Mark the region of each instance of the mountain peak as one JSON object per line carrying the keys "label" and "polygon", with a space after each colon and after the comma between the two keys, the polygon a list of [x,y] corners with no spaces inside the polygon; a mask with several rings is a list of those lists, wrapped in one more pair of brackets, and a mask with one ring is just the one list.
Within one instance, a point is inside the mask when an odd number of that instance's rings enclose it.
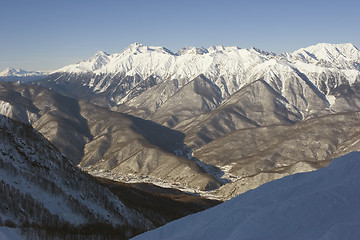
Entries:
{"label": "mountain peak", "polygon": [[43,72],[29,71],[21,69],[18,69],[10,67],[8,69],[7,67],[4,71],[0,72],[0,77],[17,77],[34,76],[38,76],[46,74]]}
{"label": "mountain peak", "polygon": [[255,52],[259,54],[268,56],[269,55],[275,56],[276,54],[272,52],[265,51],[255,47],[252,47],[249,51]]}
{"label": "mountain peak", "polygon": [[177,53],[177,55],[194,54],[201,55],[205,54],[209,52],[208,50],[202,47],[201,48],[195,47],[187,47],[180,49]]}
{"label": "mountain peak", "polygon": [[210,46],[207,50],[210,52],[219,52],[225,50],[225,49],[223,45],[218,45],[220,46]]}
{"label": "mountain peak", "polygon": [[143,47],[144,47],[144,45],[138,42],[135,42],[131,44],[124,50],[129,49],[137,49]]}
{"label": "mountain peak", "polygon": [[351,43],[339,43],[335,44],[331,43],[319,43],[315,45],[312,46],[323,47],[330,47],[345,48],[357,48]]}
{"label": "mountain peak", "polygon": [[123,54],[134,54],[148,52],[156,52],[166,54],[174,55],[174,53],[168,49],[164,47],[160,46],[149,46],[141,44],[142,43],[135,42],[127,47],[122,53]]}
{"label": "mountain peak", "polygon": [[96,53],[93,57],[86,61],[83,61],[84,64],[88,64],[92,65],[90,67],[92,71],[99,69],[104,66],[110,61],[109,58],[110,55],[109,54],[105,52],[100,50],[101,51],[96,52]]}
{"label": "mountain peak", "polygon": [[85,61],[104,61],[108,60],[108,59],[110,55],[111,54],[109,54],[105,52],[100,50],[101,51],[96,52],[94,56],[88,60]]}
{"label": "mountain peak", "polygon": [[109,56],[109,54],[101,50],[95,53],[97,54],[93,55],[97,57],[102,56]]}
{"label": "mountain peak", "polygon": [[0,76],[10,76],[14,73],[18,71],[19,70],[14,69],[16,68],[8,67],[10,68],[6,68],[4,71],[0,72]]}
{"label": "mountain peak", "polygon": [[342,43],[338,44],[326,43],[318,43],[318,44],[310,46],[304,49],[313,49],[318,51],[322,51],[326,50],[330,52],[338,51],[344,54],[344,52],[351,51],[360,51],[351,43]]}
{"label": "mountain peak", "polygon": [[324,43],[320,43],[304,48],[302,48],[292,53],[292,55],[299,55],[308,60],[317,60],[315,61],[323,60],[331,62],[341,61],[342,60],[351,61],[355,60],[356,62],[360,57],[360,51],[351,43],[338,44]]}

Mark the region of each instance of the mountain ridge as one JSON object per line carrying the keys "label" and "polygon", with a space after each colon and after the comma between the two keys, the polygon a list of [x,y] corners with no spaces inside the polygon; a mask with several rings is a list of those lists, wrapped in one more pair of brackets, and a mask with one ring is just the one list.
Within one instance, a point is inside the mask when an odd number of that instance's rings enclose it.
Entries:
{"label": "mountain ridge", "polygon": [[0,77],[21,77],[36,76],[40,76],[48,74],[46,72],[34,71],[29,71],[21,69],[17,69],[10,67],[8,69],[7,67],[4,71],[0,72]]}
{"label": "mountain ridge", "polygon": [[[97,73],[112,73],[114,74],[125,69],[118,66],[111,66],[115,68],[111,68],[104,66],[106,69],[101,70],[101,67],[90,67],[93,60],[102,60],[105,56],[108,60],[115,61],[119,61],[121,57],[126,57],[135,56],[142,53],[159,53],[163,55],[168,55],[177,57],[181,57],[185,55],[215,55],[219,53],[225,54],[227,52],[232,52],[240,54],[243,52],[251,52],[263,57],[270,57],[282,56],[287,57],[291,56],[295,61],[297,56],[301,56],[303,60],[310,58],[317,61],[321,59],[326,60],[332,60],[341,57],[350,60],[358,60],[360,55],[358,52],[358,48],[351,43],[336,44],[326,43],[321,43],[296,50],[290,53],[286,52],[277,54],[258,49],[254,47],[249,49],[232,46],[227,47],[221,46],[211,46],[207,48],[200,47],[187,47],[180,49],[176,54],[164,47],[158,46],[147,46],[140,43],[133,43],[120,53],[109,54],[99,50],[95,55],[86,60],[82,60],[79,64],[70,64],[52,72],[70,72],[75,73],[95,71]],[[86,66],[85,63],[91,63]],[[141,76],[145,78],[149,76]],[[128,58],[132,60],[134,58]],[[81,65],[84,68],[80,68]]]}
{"label": "mountain ridge", "polygon": [[[107,105],[114,106],[130,103],[132,99],[153,86],[162,83],[176,80],[175,92],[195,78],[202,74],[220,89],[223,98],[228,97],[246,85],[263,77],[276,90],[282,90],[278,78],[284,80],[292,76],[286,76],[287,73],[302,74],[320,91],[331,105],[335,101],[332,90],[341,85],[352,85],[360,81],[360,52],[353,44],[331,44],[323,43],[300,49],[291,53],[275,54],[257,49],[244,49],[236,47],[225,47],[221,46],[205,48],[198,48],[190,47],[179,50],[180,54],[172,52],[163,47],[146,46],[138,43],[131,45],[121,53],[107,54],[103,52],[99,52],[89,59],[76,64],[68,65],[53,72],[48,79],[59,83],[65,81],[77,86],[92,95],[104,98]],[[43,82],[38,83],[49,87],[49,83]],[[70,94],[72,89],[67,88]],[[78,82],[74,82],[76,77]],[[82,76],[86,77],[86,81]]]}
{"label": "mountain ridge", "polygon": [[[164,48],[133,44],[119,54],[109,54],[100,51],[91,59],[71,66],[75,71],[53,73],[42,80],[21,85],[0,89],[8,97],[14,90],[19,97],[15,99],[1,97],[1,111],[16,117],[22,112],[23,119],[31,119],[35,115],[40,118],[35,127],[40,127],[52,141],[65,150],[68,142],[77,149],[77,163],[93,175],[121,181],[145,181],[203,194],[221,189],[220,197],[225,199],[241,188],[240,174],[233,165],[240,164],[243,159],[248,165],[250,158],[257,162],[255,173],[249,165],[248,171],[263,177],[255,182],[261,183],[284,175],[263,173],[263,169],[274,166],[276,170],[289,174],[293,172],[314,170],[305,160],[298,164],[288,159],[289,154],[286,142],[283,149],[272,148],[262,155],[246,156],[246,149],[240,149],[240,155],[245,154],[244,158],[229,155],[226,166],[220,161],[227,153],[217,150],[224,145],[220,140],[226,139],[226,145],[233,147],[229,152],[237,152],[234,138],[221,138],[245,129],[267,127],[269,136],[277,137],[275,126],[281,126],[288,131],[295,125],[323,116],[329,116],[322,125],[310,126],[311,131],[324,133],[326,144],[322,147],[329,148],[327,153],[313,159],[324,161],[332,157],[342,141],[348,141],[350,145],[352,140],[327,135],[327,122],[331,123],[338,113],[353,113],[355,118],[360,110],[360,71],[356,69],[358,51],[352,44],[321,44],[309,47],[317,50],[307,55],[312,62],[297,54],[279,55],[256,49],[241,49],[237,47],[187,48],[176,54]],[[64,104],[60,102],[47,106],[34,94],[29,98],[23,94],[45,88],[71,98],[74,104]],[[66,128],[77,129],[82,123],[90,137],[80,132],[72,136]],[[351,131],[342,117],[334,126],[344,132]],[[183,135],[180,142],[172,142],[169,128]],[[216,161],[208,161],[207,156],[201,149],[207,149]],[[248,136],[255,142],[261,142],[261,137],[255,134]],[[171,152],[162,148],[161,140],[171,147]],[[122,70],[111,74],[111,68]],[[81,73],[88,66],[91,72]],[[24,97],[24,103],[20,103],[20,95]],[[32,101],[39,109],[32,109]],[[296,140],[296,135],[292,135],[291,142]],[[345,52],[338,56],[338,49]],[[179,172],[186,178],[179,178]],[[294,149],[298,154],[302,149]],[[162,131],[159,125],[166,127]],[[326,55],[320,59],[325,50]],[[335,57],[326,60],[330,55]],[[234,184],[227,182],[234,180]]]}

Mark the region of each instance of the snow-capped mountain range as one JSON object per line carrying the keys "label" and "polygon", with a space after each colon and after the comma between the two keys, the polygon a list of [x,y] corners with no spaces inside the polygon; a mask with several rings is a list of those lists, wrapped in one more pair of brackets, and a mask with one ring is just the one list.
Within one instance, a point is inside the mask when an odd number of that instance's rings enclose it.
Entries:
{"label": "snow-capped mountain range", "polygon": [[[72,106],[79,106],[83,110],[76,109],[76,126],[83,123],[83,117],[96,126],[95,118],[103,123],[104,116],[115,116],[114,121],[105,121],[107,128],[111,129],[118,125],[115,115],[108,113],[108,109],[152,121],[171,128],[184,137],[179,143],[171,146],[170,154],[186,156],[186,162],[178,156],[172,157],[176,162],[193,166],[189,168],[179,168],[191,177],[194,169],[199,180],[195,183],[190,177],[177,181],[177,173],[172,179],[168,179],[170,169],[148,154],[136,156],[137,165],[129,160],[139,153],[139,144],[132,137],[134,125],[126,125],[125,129],[130,128],[128,134],[121,128],[121,134],[107,138],[92,138],[87,135],[79,142],[79,135],[71,136],[62,125],[57,125],[63,130],[54,132],[44,126],[43,130],[50,139],[58,138],[62,141],[54,141],[61,150],[64,146],[68,149],[82,142],[77,148],[76,163],[86,163],[86,171],[94,175],[118,180],[120,175],[122,180],[133,179],[139,182],[152,175],[149,181],[157,183],[162,186],[183,187],[193,189],[201,183],[201,189],[213,189],[225,184],[217,195],[224,199],[248,190],[250,186],[243,187],[240,181],[267,171],[266,178],[259,178],[256,182],[260,184],[278,178],[280,174],[274,173],[273,166],[277,169],[288,168],[284,173],[314,170],[322,165],[310,166],[306,162],[306,157],[289,161],[291,145],[281,149],[270,148],[265,155],[251,154],[243,149],[237,150],[236,139],[241,130],[256,128],[260,132],[265,129],[256,127],[267,127],[272,130],[259,135],[250,133],[248,138],[258,142],[264,134],[270,133],[269,139],[278,134],[272,126],[282,126],[290,132],[291,128],[286,126],[328,115],[360,111],[360,89],[359,50],[351,44],[319,44],[298,50],[292,53],[274,54],[254,48],[250,49],[241,49],[237,47],[218,47],[200,48],[188,47],[174,53],[163,47],[145,46],[135,42],[121,53],[109,54],[100,51],[88,60],[59,69],[39,80],[28,84],[29,88],[3,85],[4,96],[1,110],[9,116],[10,109],[24,109],[18,112],[11,110],[14,116],[22,112],[25,120],[33,118],[25,111],[35,113],[40,120],[45,120],[41,115],[52,109],[43,104],[43,100],[35,94],[39,90],[31,89],[30,85],[40,86],[74,99]],[[324,153],[315,155],[313,160],[317,162],[327,161],[336,155],[344,138],[333,143],[334,136],[323,135],[330,145],[324,144]],[[324,126],[311,131],[327,132],[327,124],[338,118],[336,125],[341,126],[346,119],[331,117],[322,119]],[[15,93],[10,91],[15,91],[29,101],[40,101],[32,103],[40,109],[29,109],[31,105],[18,106],[19,98],[12,97]],[[84,112],[84,101],[107,109],[101,109],[102,114],[96,115],[94,109]],[[121,140],[124,133],[131,143],[127,144],[128,151],[123,147],[118,149],[117,139]],[[249,156],[261,167],[255,168],[250,164],[245,168],[240,167]],[[156,142],[163,146],[168,136],[158,137]],[[61,113],[67,107],[49,115],[52,119],[57,114],[63,119]],[[140,144],[144,151],[152,152],[156,149]],[[225,146],[231,146],[230,155],[226,151],[222,140],[229,141]],[[305,146],[312,146],[313,137],[308,141],[304,141]],[[94,136],[98,133],[99,127],[94,127]],[[83,149],[86,145],[91,146],[83,154]],[[354,136],[345,134],[349,141]],[[223,161],[223,155],[228,155],[227,161]],[[291,140],[297,140],[297,136],[292,135]],[[203,170],[205,174],[198,175],[199,170]],[[43,124],[37,124],[33,127],[43,127]],[[86,129],[90,126],[85,124],[82,128]],[[147,139],[154,137],[144,134]],[[120,167],[123,163],[129,168]],[[68,141],[75,143],[69,146]],[[301,167],[294,166],[299,163]],[[312,123],[308,121],[304,125]]]}
{"label": "snow-capped mountain range", "polygon": [[360,53],[358,49],[351,43],[343,44],[329,44],[323,43],[300,49],[292,53],[285,53],[279,54],[271,53],[254,48],[248,49],[243,49],[236,47],[213,46],[206,49],[205,48],[187,47],[182,49],[176,53],[174,53],[164,47],[150,46],[146,46],[139,43],[134,43],[127,48],[121,53],[109,54],[102,51],[97,52],[92,58],[79,63],[66,66],[55,71],[56,72],[84,73],[89,72],[93,72],[97,74],[115,74],[121,72],[126,72],[128,76],[137,74],[144,79],[152,75],[156,75],[165,79],[169,76],[180,78],[184,77],[193,78],[202,73],[206,75],[210,79],[227,74],[236,75],[235,73],[242,69],[246,70],[257,63],[261,63],[271,59],[281,59],[294,64],[299,62],[319,65],[319,62],[329,62],[332,67],[347,69],[355,69],[359,70],[359,65],[350,63],[359,61]]}
{"label": "snow-capped mountain range", "polygon": [[[360,64],[360,52],[353,44],[319,44],[298,50],[292,53],[274,54],[254,48],[250,49],[243,49],[236,47],[226,47],[220,46],[205,48],[188,47],[174,53],[163,47],[145,46],[136,42],[120,53],[110,54],[100,51],[91,58],[76,64],[69,65],[55,71],[74,74],[81,74],[90,73],[101,76],[104,81],[104,75],[111,75],[138,76],[144,80],[151,76],[156,78],[159,82],[169,79],[186,79],[179,85],[184,85],[190,80],[201,74],[203,74],[221,89],[223,97],[231,95],[245,85],[262,77],[268,80],[270,84],[275,85],[271,80],[273,75],[277,75],[297,69],[306,75],[317,73],[310,81],[317,86],[321,79],[318,75],[328,72],[343,76],[352,84],[359,78]],[[110,87],[111,83],[93,80],[86,84],[95,92],[104,92]],[[129,98],[124,98],[116,103],[124,103]]]}
{"label": "snow-capped mountain range", "polygon": [[1,72],[0,73],[0,81],[14,81],[27,82],[37,80],[49,74],[48,72],[32,71],[23,70],[23,69],[8,68]]}
{"label": "snow-capped mountain range", "polygon": [[47,74],[46,72],[32,71],[23,70],[23,69],[8,68],[1,72],[0,73],[0,77],[20,77],[37,76],[42,76]]}
{"label": "snow-capped mountain range", "polygon": [[[216,99],[208,100],[204,104],[210,107],[206,111],[214,109],[235,93],[259,80],[263,81],[278,96],[275,100],[299,120],[314,116],[324,115],[324,113],[343,111],[343,109],[360,109],[357,97],[353,96],[360,87],[360,52],[352,43],[342,44],[331,44],[323,43],[300,49],[291,53],[276,54],[254,48],[246,49],[219,46],[206,48],[187,47],[175,53],[163,47],[147,46],[138,43],[134,43],[120,53],[109,54],[99,51],[90,59],[66,66],[55,71],[36,84],[71,97],[87,100],[93,103],[144,118],[148,118],[163,124],[168,124],[169,119],[157,119],[151,116],[155,114],[161,106],[197,77],[203,76],[203,81],[207,81],[207,88],[216,93]],[[204,93],[203,97],[207,97],[210,93]]]}

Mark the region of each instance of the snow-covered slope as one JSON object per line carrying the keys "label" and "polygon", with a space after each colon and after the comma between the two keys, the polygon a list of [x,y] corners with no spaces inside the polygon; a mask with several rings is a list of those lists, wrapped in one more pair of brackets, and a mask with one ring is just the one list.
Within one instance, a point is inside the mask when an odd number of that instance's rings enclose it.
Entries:
{"label": "snow-covered slope", "polygon": [[292,53],[290,59],[295,62],[300,61],[307,63],[312,63],[318,65],[328,66],[346,69],[355,69],[359,70],[359,65],[355,63],[359,63],[360,53],[358,49],[354,45],[350,43],[342,44],[332,44],[320,43],[306,48],[302,48]]}
{"label": "snow-covered slope", "polygon": [[132,231],[152,227],[151,223],[139,213],[127,207],[106,188],[96,183],[94,179],[77,168],[41,135],[29,126],[0,115],[0,224],[13,227],[26,227],[35,226],[59,229],[69,227],[74,228],[88,226],[92,224],[101,224],[118,228],[129,228],[128,234],[132,234]]}
{"label": "snow-covered slope", "polygon": [[0,227],[0,239],[3,240],[25,240],[26,238],[22,236],[21,235],[19,230],[17,229],[6,227]]}
{"label": "snow-covered slope", "polygon": [[151,240],[162,239],[174,240],[187,239],[217,239],[229,240],[234,239],[284,239],[333,240],[342,239],[355,240],[360,239],[360,193],[359,189],[360,181],[360,152],[354,152],[336,159],[327,167],[313,172],[293,175],[266,184],[256,189],[243,194],[211,209],[177,220],[159,228],[136,237],[133,239],[147,239]]}

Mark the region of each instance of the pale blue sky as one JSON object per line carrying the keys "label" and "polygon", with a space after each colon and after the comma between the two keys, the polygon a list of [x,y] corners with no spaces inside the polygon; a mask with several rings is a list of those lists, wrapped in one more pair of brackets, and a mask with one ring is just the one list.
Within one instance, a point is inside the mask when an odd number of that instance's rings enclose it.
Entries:
{"label": "pale blue sky", "polygon": [[120,52],[133,42],[139,42],[147,45],[164,46],[175,52],[186,46],[208,47],[212,45],[237,46],[244,48],[256,47],[261,49],[278,53],[286,51],[291,52],[297,49],[321,42],[336,43],[350,42],[360,48],[360,0],[304,0],[300,1],[282,0],[251,0],[247,1],[223,0],[192,1],[184,0],[72,0],[0,0],[0,72],[9,66],[29,70],[54,70],[61,67],[90,57],[100,49],[109,53]]}

